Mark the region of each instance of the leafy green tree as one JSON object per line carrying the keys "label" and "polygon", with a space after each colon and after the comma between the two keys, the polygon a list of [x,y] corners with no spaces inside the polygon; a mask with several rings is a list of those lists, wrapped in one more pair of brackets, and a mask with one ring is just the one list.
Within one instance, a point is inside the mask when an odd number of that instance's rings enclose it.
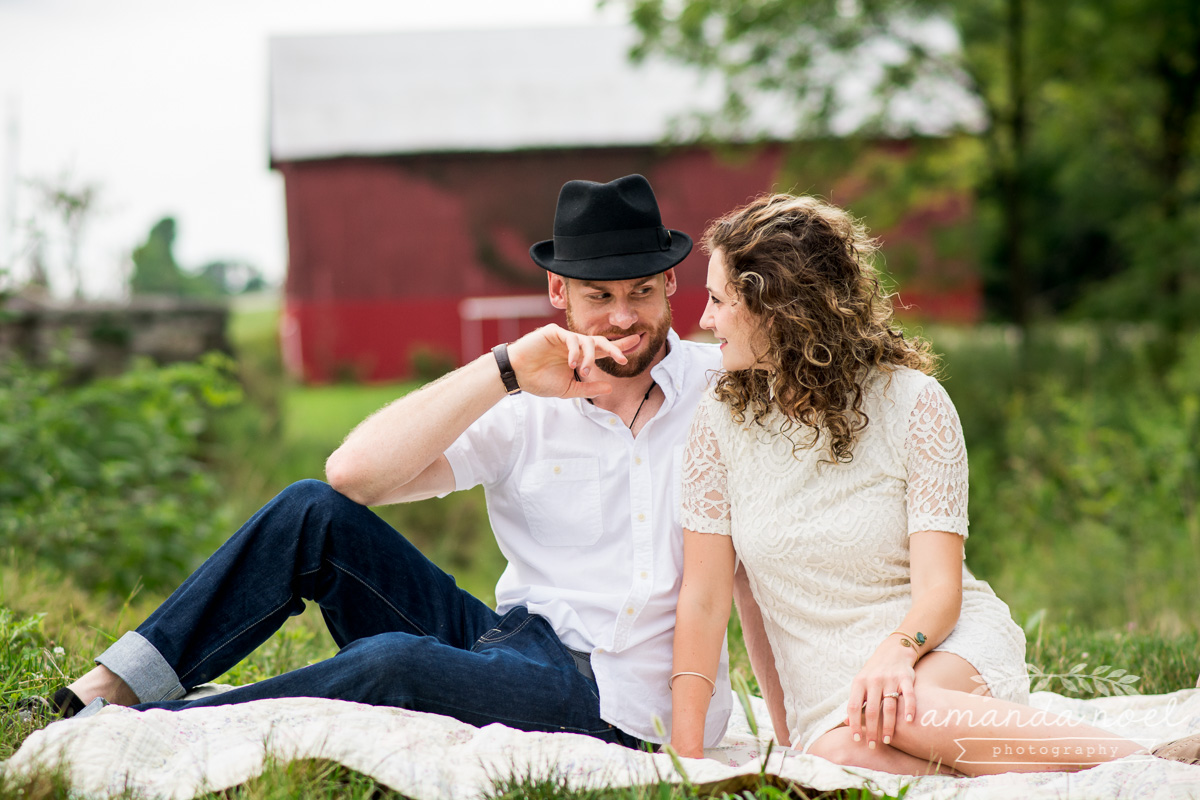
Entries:
{"label": "leafy green tree", "polygon": [[248,262],[237,260],[216,260],[204,264],[195,275],[200,282],[215,295],[234,295],[259,291],[267,287],[266,280],[258,268]]}
{"label": "leafy green tree", "polygon": [[133,251],[132,258],[134,267],[130,280],[130,291],[135,294],[159,294],[205,298],[213,298],[259,290],[267,285],[261,273],[255,266],[241,260],[217,260],[206,263],[195,272],[185,270],[176,261],[173,251],[177,225],[173,217],[164,217],[154,224],[145,242]]}
{"label": "leafy green tree", "polygon": [[172,217],[164,217],[153,225],[145,242],[132,252],[133,269],[130,280],[130,291],[135,294],[157,294],[182,295],[187,293],[188,277],[176,262],[173,250],[176,233],[176,220]]}
{"label": "leafy green tree", "polygon": [[[957,87],[980,108],[980,158],[973,175],[992,279],[994,307],[1024,325],[1040,310],[1056,311],[1074,304],[1090,283],[1109,282],[1116,290],[1098,293],[1092,307],[1106,313],[1119,304],[1133,318],[1163,318],[1162,294],[1190,299],[1197,248],[1197,115],[1200,111],[1200,5],[1191,0],[1076,0],[1070,3],[1031,3],[1019,0],[625,0],[641,37],[633,57],[661,53],[722,76],[728,97],[718,118],[705,120],[709,130],[745,122],[762,95],[783,96],[797,112],[796,135],[846,134],[845,121],[856,116],[862,121],[851,133],[864,136],[920,134],[923,120],[904,121],[904,105],[923,96],[928,109],[930,87]],[[845,74],[874,80],[867,100],[838,94]],[[958,42],[936,36],[939,26],[952,28]],[[1181,325],[1183,299],[1167,320]]]}

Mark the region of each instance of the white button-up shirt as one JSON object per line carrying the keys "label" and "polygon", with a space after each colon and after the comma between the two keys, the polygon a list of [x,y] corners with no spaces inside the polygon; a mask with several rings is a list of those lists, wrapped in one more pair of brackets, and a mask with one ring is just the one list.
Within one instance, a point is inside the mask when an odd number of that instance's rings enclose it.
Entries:
{"label": "white button-up shirt", "polygon": [[[680,508],[682,454],[692,417],[712,371],[721,367],[718,347],[683,341],[672,330],[668,333],[669,353],[650,373],[666,397],[662,406],[634,437],[618,417],[583,400],[550,399],[524,394],[507,397],[477,421],[446,451],[458,491],[484,484],[490,520],[500,548],[509,562],[496,587],[499,613],[520,605],[547,619],[567,647],[589,653],[600,693],[602,719],[646,741],[664,741],[653,722],[657,716],[670,739],[671,701],[667,683],[671,672],[674,623],[683,562]],[[706,722],[705,745],[714,746],[723,737],[731,706],[727,655],[723,647],[715,691]]]}

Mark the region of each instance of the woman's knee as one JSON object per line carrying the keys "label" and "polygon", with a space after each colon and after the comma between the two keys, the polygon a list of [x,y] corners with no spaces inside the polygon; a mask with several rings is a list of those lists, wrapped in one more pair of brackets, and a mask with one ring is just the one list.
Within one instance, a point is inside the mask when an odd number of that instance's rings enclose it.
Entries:
{"label": "woman's knee", "polygon": [[857,742],[853,740],[849,727],[844,726],[834,729],[818,738],[808,749],[808,753],[840,765],[873,768],[880,760],[881,751],[877,748],[870,748],[865,740]]}

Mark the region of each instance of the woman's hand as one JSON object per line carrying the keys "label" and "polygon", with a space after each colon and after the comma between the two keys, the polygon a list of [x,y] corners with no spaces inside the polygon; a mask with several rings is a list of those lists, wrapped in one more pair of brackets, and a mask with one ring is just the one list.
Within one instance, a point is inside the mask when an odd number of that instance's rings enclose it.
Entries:
{"label": "woman's hand", "polygon": [[918,656],[914,649],[902,647],[898,636],[889,636],[877,649],[852,682],[847,710],[847,720],[855,741],[861,741],[865,734],[869,747],[874,748],[879,740],[888,745],[894,733],[898,714],[910,721],[916,717],[915,695],[913,691],[915,671],[914,666]]}

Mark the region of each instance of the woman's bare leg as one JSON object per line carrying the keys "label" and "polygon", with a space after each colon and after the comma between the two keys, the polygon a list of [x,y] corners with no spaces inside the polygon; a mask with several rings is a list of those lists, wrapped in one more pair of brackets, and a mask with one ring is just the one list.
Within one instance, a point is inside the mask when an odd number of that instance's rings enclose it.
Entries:
{"label": "woman's bare leg", "polygon": [[818,739],[808,752],[848,766],[858,766],[899,774],[922,775],[934,772],[974,776],[1011,772],[1075,771],[1129,755],[1148,752],[1141,745],[1094,727],[1071,722],[1035,708],[990,697],[973,667],[967,661],[948,653],[930,653],[919,662],[915,675],[916,710],[911,723],[899,712],[891,744],[854,742],[848,727],[837,728]]}
{"label": "woman's bare leg", "polygon": [[932,653],[918,664],[915,686],[917,711],[911,723],[898,716],[893,746],[913,756],[943,763],[971,776],[1011,772],[1072,771],[1147,751],[1142,745],[1098,728],[1070,721],[1026,705],[996,699],[980,691],[977,671],[966,661],[949,653]]}
{"label": "woman's bare leg", "polygon": [[875,748],[869,748],[865,742],[854,742],[849,726],[841,726],[830,731],[818,738],[809,748],[807,752],[844,766],[862,767],[894,774],[921,776],[937,774],[956,776],[961,775],[951,767],[913,756],[889,745],[879,745]]}

